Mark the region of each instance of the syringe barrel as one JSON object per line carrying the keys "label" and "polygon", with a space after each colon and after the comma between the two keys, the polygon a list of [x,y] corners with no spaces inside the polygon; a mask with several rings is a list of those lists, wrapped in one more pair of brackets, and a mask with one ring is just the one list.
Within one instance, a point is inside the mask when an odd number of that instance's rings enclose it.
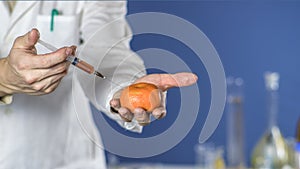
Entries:
{"label": "syringe barrel", "polygon": [[72,64],[82,70],[90,74],[93,74],[95,71],[93,66],[84,61],[83,61],[76,57],[69,56],[68,58],[67,56],[67,60],[71,62],[71,64]]}
{"label": "syringe barrel", "polygon": [[[86,62],[81,60],[78,58],[74,56],[68,56],[66,60],[70,62],[75,66],[84,71],[90,74],[96,73],[95,72],[94,67]],[[50,44],[47,43],[39,39],[38,42],[39,43],[43,46],[50,50],[50,51],[54,51],[58,50],[58,49]],[[104,77],[102,74],[101,75]]]}
{"label": "syringe barrel", "polygon": [[76,57],[72,56],[68,56],[66,60],[70,62],[74,65],[73,63]]}

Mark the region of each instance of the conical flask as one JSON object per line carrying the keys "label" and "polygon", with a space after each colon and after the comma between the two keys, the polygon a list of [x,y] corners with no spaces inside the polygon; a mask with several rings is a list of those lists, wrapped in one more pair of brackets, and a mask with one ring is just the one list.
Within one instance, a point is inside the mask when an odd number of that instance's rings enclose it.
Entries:
{"label": "conical flask", "polygon": [[292,158],[289,153],[289,148],[284,139],[279,129],[276,124],[276,119],[278,111],[278,102],[279,98],[278,94],[279,84],[279,74],[274,72],[266,72],[265,75],[265,83],[267,92],[268,104],[267,102],[268,119],[269,121],[267,130],[263,136],[259,141],[255,147],[252,154],[251,164],[254,169],[279,169],[292,168]]}

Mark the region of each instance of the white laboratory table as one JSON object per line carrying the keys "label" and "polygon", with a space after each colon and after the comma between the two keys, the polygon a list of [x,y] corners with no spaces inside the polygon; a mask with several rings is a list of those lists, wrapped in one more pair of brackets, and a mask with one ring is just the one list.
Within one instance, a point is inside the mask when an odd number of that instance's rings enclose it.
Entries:
{"label": "white laboratory table", "polygon": [[194,166],[180,165],[174,165],[158,164],[127,164],[129,165],[124,165],[116,167],[109,167],[109,169],[200,169],[202,168]]}

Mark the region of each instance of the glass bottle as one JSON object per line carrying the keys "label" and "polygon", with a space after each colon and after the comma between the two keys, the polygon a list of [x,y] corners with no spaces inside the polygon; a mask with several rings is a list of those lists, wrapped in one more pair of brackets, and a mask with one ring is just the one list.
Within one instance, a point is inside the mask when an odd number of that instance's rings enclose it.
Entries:
{"label": "glass bottle", "polygon": [[296,169],[300,169],[300,117],[298,120],[296,132],[296,140],[295,153]]}
{"label": "glass bottle", "polygon": [[286,143],[276,123],[276,119],[278,110],[278,98],[279,78],[279,74],[274,72],[266,72],[265,75],[265,82],[267,93],[268,102],[267,104],[269,121],[267,130],[263,136],[259,141],[257,145],[256,145],[252,154],[251,164],[254,169],[274,169],[291,168],[291,164],[292,158],[289,153],[289,148]]}
{"label": "glass bottle", "polygon": [[300,118],[299,116],[298,120],[296,132],[296,142],[299,143],[300,143]]}
{"label": "glass bottle", "polygon": [[214,162],[213,169],[226,169],[225,160],[224,162],[223,153],[224,152],[223,148],[218,148],[215,153],[215,158]]}
{"label": "glass bottle", "polygon": [[244,124],[243,101],[244,100],[243,93],[243,81],[241,78],[237,78],[229,77],[227,80],[227,107],[227,151],[228,167],[235,169],[240,169],[245,168],[244,145]]}

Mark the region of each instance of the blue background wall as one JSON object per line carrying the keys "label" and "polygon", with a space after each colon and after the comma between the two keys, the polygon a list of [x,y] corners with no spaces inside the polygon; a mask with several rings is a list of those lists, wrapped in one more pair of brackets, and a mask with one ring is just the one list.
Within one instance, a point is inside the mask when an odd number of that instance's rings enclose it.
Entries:
{"label": "blue background wall", "polygon": [[[300,114],[300,79],[299,75],[300,69],[300,2],[295,1],[291,2],[257,2],[221,1],[217,2],[185,1],[169,1],[165,2],[157,1],[142,2],[134,1],[129,1],[128,6],[129,14],[141,12],[162,12],[176,15],[185,19],[197,26],[205,33],[214,45],[222,60],[226,75],[230,75],[242,77],[245,83],[245,118],[246,146],[247,160],[249,160],[249,156],[253,147],[265,130],[267,121],[265,95],[263,76],[264,72],[269,70],[279,72],[281,76],[280,85],[280,111],[278,117],[278,123],[282,132],[285,137],[294,137],[296,122]],[[156,35],[140,35],[135,37],[132,43],[133,50],[137,51],[142,49],[154,47],[169,50],[182,58],[200,78],[198,83],[201,94],[201,105],[197,122],[184,140],[171,150],[160,155],[154,157],[142,159],[132,159],[120,157],[121,162],[150,162],[183,163],[189,164],[194,162],[194,146],[197,142],[198,137],[207,113],[209,107],[210,95],[210,85],[206,71],[198,57],[187,47],[183,44],[173,39],[167,37]],[[167,129],[173,122],[176,118],[179,92],[178,89],[171,89],[168,96],[168,116],[164,119],[144,128],[143,134],[139,135],[129,133],[111,122],[111,125],[117,130],[125,134],[137,137],[146,137],[155,135]],[[224,116],[216,131],[207,142],[213,142],[217,145],[226,145],[226,118]],[[111,140],[104,138],[104,142],[109,141],[118,144],[122,144],[121,141]],[[160,71],[154,70],[147,70],[151,73]],[[97,119],[97,113],[96,111],[95,122],[100,123]]]}

